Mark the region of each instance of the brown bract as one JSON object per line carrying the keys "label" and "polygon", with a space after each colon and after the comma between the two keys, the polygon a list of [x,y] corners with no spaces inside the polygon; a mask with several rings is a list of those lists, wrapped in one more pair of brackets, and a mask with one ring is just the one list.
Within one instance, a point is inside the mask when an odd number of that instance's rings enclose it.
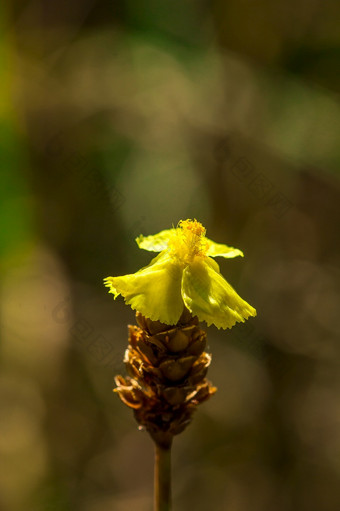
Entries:
{"label": "brown bract", "polygon": [[115,381],[117,386],[115,390],[123,402],[134,410],[134,414],[138,423],[146,429],[157,444],[163,447],[167,447],[171,444],[173,436],[182,432],[192,419],[192,415],[199,404],[209,398],[217,390],[206,378],[206,374],[211,361],[211,356],[204,351],[206,346],[206,332],[200,329],[197,317],[193,317],[186,308],[175,327],[156,321],[152,321],[138,312],[136,316],[139,326],[129,326],[129,345],[126,351],[124,360],[129,377],[116,376]]}

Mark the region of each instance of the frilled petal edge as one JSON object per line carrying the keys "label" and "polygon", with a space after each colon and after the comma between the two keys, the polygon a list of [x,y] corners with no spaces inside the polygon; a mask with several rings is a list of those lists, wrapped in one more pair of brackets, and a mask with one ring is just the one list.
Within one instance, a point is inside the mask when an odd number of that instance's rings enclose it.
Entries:
{"label": "frilled petal edge", "polygon": [[216,256],[227,258],[233,258],[238,256],[242,256],[243,257],[244,255],[242,251],[236,248],[230,247],[226,245],[213,242],[213,241],[207,238],[206,237],[207,247],[206,255],[212,257],[218,257]]}
{"label": "frilled petal edge", "polygon": [[183,311],[184,305],[181,294],[182,267],[166,254],[160,254],[152,260],[150,264],[135,273],[117,277],[109,277],[104,280],[106,286],[110,288],[110,293],[113,293],[115,299],[120,293],[124,298],[126,303],[130,305],[132,309],[140,311],[141,313],[152,320],[157,320],[170,325],[177,323]]}
{"label": "frilled petal edge", "polygon": [[225,280],[218,270],[218,265],[212,259],[207,258],[203,259],[198,259],[184,269],[182,280],[182,297],[186,307],[190,310],[193,315],[197,315],[200,321],[206,321],[209,327],[212,323],[218,328],[230,328],[237,322],[243,322],[250,316],[256,316],[256,310],[239,296],[229,283]]}
{"label": "frilled petal edge", "polygon": [[170,239],[173,235],[176,229],[168,229],[162,231],[157,234],[145,237],[142,235],[136,238],[136,241],[139,247],[139,248],[150,251],[156,252],[160,252],[164,250],[168,247],[168,243]]}

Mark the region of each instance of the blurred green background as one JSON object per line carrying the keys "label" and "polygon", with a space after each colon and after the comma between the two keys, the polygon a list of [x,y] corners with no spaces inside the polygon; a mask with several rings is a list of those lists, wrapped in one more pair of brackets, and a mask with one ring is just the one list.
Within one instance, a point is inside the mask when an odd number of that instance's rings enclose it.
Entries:
{"label": "blurred green background", "polygon": [[221,271],[238,292],[258,310],[258,317],[227,332],[209,328],[209,348],[214,358],[208,374],[219,392],[198,411],[191,426],[175,440],[173,454],[173,498],[175,511],[214,509],[218,511],[335,511],[340,509],[340,268],[339,264],[340,184],[339,180],[340,4],[335,0],[321,1],[217,0],[73,1],[11,0],[0,7],[0,211],[1,315],[0,320],[0,511],[147,511],[152,508],[153,444],[145,432],[138,431],[131,412],[112,393],[114,375],[125,371],[122,360],[127,341],[127,324],[134,322],[134,312],[119,299],[115,303],[102,284],[103,277],[136,271],[150,260],[150,254],[139,250],[133,239],[139,234],[153,234],[186,218],[197,218],[206,226],[209,238],[243,249],[246,258],[221,262]]}

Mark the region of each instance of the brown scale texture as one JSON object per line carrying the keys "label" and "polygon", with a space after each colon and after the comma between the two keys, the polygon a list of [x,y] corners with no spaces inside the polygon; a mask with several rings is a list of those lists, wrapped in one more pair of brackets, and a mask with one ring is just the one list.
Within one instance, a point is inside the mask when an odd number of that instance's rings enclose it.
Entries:
{"label": "brown scale texture", "polygon": [[115,390],[123,402],[134,410],[136,421],[147,430],[158,445],[168,447],[171,443],[173,436],[182,432],[191,421],[193,413],[198,405],[217,391],[206,378],[206,374],[211,361],[211,356],[204,351],[206,346],[206,332],[200,329],[197,317],[194,317],[185,309],[177,324],[172,326],[156,321],[152,321],[137,312],[136,317],[139,326],[129,326],[129,345],[126,351],[124,360],[129,377],[116,376],[115,381],[117,386]]}

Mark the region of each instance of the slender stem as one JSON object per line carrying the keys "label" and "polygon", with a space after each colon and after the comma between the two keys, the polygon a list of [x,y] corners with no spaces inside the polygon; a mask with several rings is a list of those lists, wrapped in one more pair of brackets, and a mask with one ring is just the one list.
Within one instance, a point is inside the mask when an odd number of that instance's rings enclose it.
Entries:
{"label": "slender stem", "polygon": [[155,503],[154,511],[170,511],[171,507],[171,444],[167,448],[162,447],[156,443],[155,446],[155,461],[154,484],[154,494],[155,498],[154,505]]}

